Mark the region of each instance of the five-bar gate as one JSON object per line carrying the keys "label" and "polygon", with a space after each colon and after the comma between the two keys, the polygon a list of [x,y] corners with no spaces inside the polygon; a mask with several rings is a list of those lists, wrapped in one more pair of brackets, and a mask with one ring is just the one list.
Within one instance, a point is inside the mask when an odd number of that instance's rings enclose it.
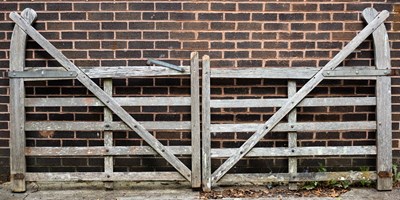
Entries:
{"label": "five-bar gate", "polygon": [[[25,192],[25,181],[105,181],[108,188],[112,187],[111,181],[190,181],[193,188],[199,188],[201,183],[200,170],[200,138],[198,53],[191,53],[191,66],[183,66],[179,71],[169,68],[153,66],[78,68],[30,25],[36,17],[36,13],[31,9],[27,9],[22,12],[22,17],[15,13],[9,15],[17,24],[12,35],[10,61],[11,119],[11,174],[12,188],[14,192]],[[120,78],[170,76],[190,76],[191,97],[113,97],[113,87],[112,78]],[[78,172],[32,173],[26,172],[26,156],[104,156],[104,172]],[[25,147],[25,131],[103,131],[104,147]],[[96,97],[46,98],[25,98],[24,81],[60,79],[76,78]],[[104,107],[104,122],[54,121],[25,121],[25,107],[64,107]],[[191,106],[191,121],[166,121],[138,122],[121,106]],[[114,172],[113,156],[133,156],[135,155],[161,155],[178,172]],[[65,69],[45,68],[25,68],[25,57],[26,33],[39,44],[62,65]],[[186,130],[191,131],[191,146],[166,146],[159,141],[148,131],[163,130],[179,132]],[[142,138],[149,146],[113,146],[113,132],[122,130],[132,130]],[[192,166],[186,166],[176,155],[190,155]],[[91,78],[100,78],[104,81],[102,90]],[[113,122],[113,115],[117,116],[122,122]]]}
{"label": "five-bar gate", "polygon": [[[310,68],[237,68],[224,69],[218,68],[210,68],[209,57],[203,57],[202,92],[202,157],[203,169],[202,174],[203,190],[209,191],[213,185],[241,184],[246,183],[259,184],[271,182],[282,182],[346,180],[370,180],[377,179],[377,190],[388,190],[392,189],[391,168],[392,157],[391,148],[391,94],[390,73],[390,52],[388,38],[383,22],[388,16],[388,11],[383,11],[378,15],[377,11],[371,8],[364,10],[363,15],[369,24],[330,61],[322,69]],[[211,99],[211,78],[237,78],[288,79],[288,98],[282,99]],[[377,172],[336,172],[298,173],[296,157],[315,156],[324,156],[327,155],[377,155]],[[347,130],[377,130],[376,146],[342,146],[320,147],[296,147],[297,132],[314,132],[342,131]],[[376,104],[376,121],[326,122],[296,122],[296,107],[355,106],[371,106]],[[323,79],[376,79],[376,97],[305,98]],[[263,108],[274,107],[281,107],[263,124],[252,123],[248,124],[223,124],[211,123],[211,108]],[[227,173],[244,157],[289,157],[288,173],[251,173],[243,174]],[[372,32],[375,49],[375,67],[336,67],[362,43]],[[239,133],[241,132],[255,132],[238,148],[211,148],[211,133]],[[273,148],[255,147],[260,140],[267,134],[274,134],[274,132],[288,132],[288,147],[277,147]],[[212,173],[212,159],[225,159],[222,164]],[[296,83],[297,79],[309,79],[309,81],[297,91]],[[286,123],[280,122],[287,114],[289,119]]]}

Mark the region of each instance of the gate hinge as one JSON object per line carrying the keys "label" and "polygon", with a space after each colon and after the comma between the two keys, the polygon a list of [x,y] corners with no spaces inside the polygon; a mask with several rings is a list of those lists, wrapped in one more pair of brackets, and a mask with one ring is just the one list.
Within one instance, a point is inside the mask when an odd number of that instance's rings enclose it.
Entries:
{"label": "gate hinge", "polygon": [[22,173],[18,173],[14,174],[11,174],[11,178],[15,180],[23,180],[25,177],[26,176]]}
{"label": "gate hinge", "polygon": [[378,177],[381,178],[390,178],[394,175],[390,172],[388,171],[379,171],[378,173]]}

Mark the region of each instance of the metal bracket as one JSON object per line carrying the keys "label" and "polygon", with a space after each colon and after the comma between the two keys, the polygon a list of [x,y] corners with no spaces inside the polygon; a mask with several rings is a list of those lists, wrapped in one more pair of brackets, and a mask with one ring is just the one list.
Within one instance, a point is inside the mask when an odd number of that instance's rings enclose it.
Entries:
{"label": "metal bracket", "polygon": [[41,70],[37,71],[10,71],[8,74],[9,78],[75,78],[77,75],[77,73],[73,71],[65,71],[47,70]]}
{"label": "metal bracket", "polygon": [[148,65],[153,64],[165,67],[181,72],[185,72],[185,69],[176,65],[171,64],[166,62],[160,61],[150,58],[149,58],[147,62]]}
{"label": "metal bracket", "polygon": [[379,171],[378,173],[378,177],[381,178],[390,178],[394,175],[389,171]]}
{"label": "metal bracket", "polygon": [[24,180],[25,179],[25,175],[22,173],[18,173],[14,174],[11,174],[11,178],[14,180]]}
{"label": "metal bracket", "polygon": [[383,76],[390,75],[391,71],[388,69],[389,70],[381,69],[372,70],[368,69],[353,69],[345,70],[341,69],[343,70],[327,70],[323,72],[323,76],[328,77],[342,77],[361,76]]}

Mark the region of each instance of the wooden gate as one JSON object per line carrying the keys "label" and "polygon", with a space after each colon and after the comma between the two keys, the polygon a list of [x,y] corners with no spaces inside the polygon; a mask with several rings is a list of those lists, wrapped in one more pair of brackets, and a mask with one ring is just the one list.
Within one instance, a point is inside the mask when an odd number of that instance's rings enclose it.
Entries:
{"label": "wooden gate", "polygon": [[[253,183],[281,182],[345,180],[370,180],[377,179],[377,190],[391,190],[392,186],[391,169],[392,156],[391,139],[391,101],[390,96],[391,92],[390,73],[390,52],[388,38],[385,27],[382,23],[390,14],[385,10],[378,15],[376,10],[370,8],[364,10],[363,15],[369,24],[330,61],[322,68],[234,68],[226,69],[216,68],[211,70],[208,56],[203,57],[202,92],[202,157],[203,169],[202,174],[203,190],[208,191],[215,185]],[[287,79],[288,97],[284,99],[210,99],[210,82],[211,78],[238,78]],[[315,156],[323,156],[326,155],[377,155],[376,172],[333,172],[299,173],[297,169],[297,162],[296,157]],[[324,131],[344,131],[346,130],[376,130],[376,146],[342,146],[320,147],[296,147],[297,132]],[[376,121],[326,122],[296,122],[296,107],[345,106],[376,106]],[[376,97],[367,97],[305,98],[323,79],[376,79]],[[265,124],[221,124],[211,123],[211,108],[249,108],[252,107],[281,107]],[[242,157],[279,157],[289,157],[288,168],[288,173],[266,173],[241,174],[227,173]],[[375,49],[375,67],[336,67],[362,43],[372,32]],[[255,132],[238,148],[211,148],[211,133],[220,133],[222,132],[232,133],[239,132]],[[288,132],[288,147],[264,148],[266,147],[254,147],[266,134],[274,134],[274,132]],[[226,159],[213,173],[211,169],[212,164],[211,159]],[[300,90],[296,91],[296,83],[297,79],[310,79]],[[280,122],[287,114],[288,118],[286,123]]]}
{"label": "wooden gate", "polygon": [[[36,18],[36,13],[31,9],[25,9],[20,16],[14,12],[9,15],[16,23],[12,37],[10,55],[10,78],[11,120],[10,132],[11,176],[12,188],[13,192],[22,192],[26,190],[25,181],[104,181],[107,188],[112,188],[112,181],[190,181],[193,188],[199,188],[201,183],[200,164],[200,122],[198,53],[191,53],[191,66],[183,66],[177,70],[162,67],[152,66],[79,68],[77,67],[30,25]],[[145,76],[190,76],[191,97],[113,97],[113,78],[147,77]],[[78,172],[34,173],[26,172],[26,156],[91,156],[104,157],[104,172]],[[60,131],[58,130],[77,131],[103,131],[104,146],[84,147],[25,147],[25,131]],[[75,107],[83,106],[104,107],[104,122],[54,121],[25,121],[25,107],[64,107],[62,106]],[[35,80],[51,80],[54,79],[77,79],[96,97],[26,98],[24,82]],[[121,106],[191,106],[191,121],[172,121],[138,122]],[[133,155],[160,155],[178,172],[114,172],[113,156],[131,156]],[[65,68],[59,69],[51,68],[25,68],[25,50],[27,34],[41,46]],[[165,146],[151,134],[148,130],[190,131],[191,146]],[[122,130],[132,130],[144,140],[149,146],[113,146],[113,132]],[[177,155],[185,155],[191,157],[191,169],[178,159]],[[91,78],[99,78],[104,81],[102,90]],[[120,122],[113,121],[113,114],[120,118]]]}

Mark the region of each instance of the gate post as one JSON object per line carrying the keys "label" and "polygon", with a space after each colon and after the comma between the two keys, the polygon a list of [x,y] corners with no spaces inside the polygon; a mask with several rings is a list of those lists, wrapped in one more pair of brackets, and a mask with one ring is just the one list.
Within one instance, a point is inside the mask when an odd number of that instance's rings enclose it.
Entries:
{"label": "gate post", "polygon": [[[25,138],[25,95],[24,80],[21,78],[10,78],[10,170],[11,174],[10,178],[13,192],[26,192],[25,177],[26,168],[25,151],[25,147],[26,143]],[[15,25],[11,39],[10,50],[10,74],[14,71],[23,71],[25,66],[25,55],[27,34],[17,25]],[[37,16],[34,10],[27,8],[21,14],[24,19],[30,24],[35,21]]]}
{"label": "gate post", "polygon": [[203,165],[202,172],[202,185],[203,191],[207,192],[211,191],[211,153],[210,155],[211,148],[211,144],[210,125],[211,121],[210,99],[210,60],[209,56],[205,55],[202,59],[202,167]]}
{"label": "gate post", "polygon": [[[377,180],[377,190],[392,190],[392,178],[391,174],[392,170],[392,130],[391,107],[391,76],[378,76],[376,82],[376,96],[377,100],[376,111],[377,132],[376,134],[377,156],[376,170],[378,175]],[[373,33],[374,50],[375,58],[375,65],[377,69],[391,70],[390,49],[387,32],[384,24],[381,24]],[[363,15],[366,21],[369,23],[379,14],[374,8],[368,8],[363,11]]]}
{"label": "gate post", "polygon": [[198,52],[192,52],[191,55],[190,67],[191,73],[190,71],[191,81],[191,131],[192,149],[192,153],[191,157],[192,161],[192,177],[191,181],[192,185],[192,188],[201,188],[201,161],[200,130],[200,101],[199,96],[200,96],[199,92],[200,88],[199,83],[199,57]]}

